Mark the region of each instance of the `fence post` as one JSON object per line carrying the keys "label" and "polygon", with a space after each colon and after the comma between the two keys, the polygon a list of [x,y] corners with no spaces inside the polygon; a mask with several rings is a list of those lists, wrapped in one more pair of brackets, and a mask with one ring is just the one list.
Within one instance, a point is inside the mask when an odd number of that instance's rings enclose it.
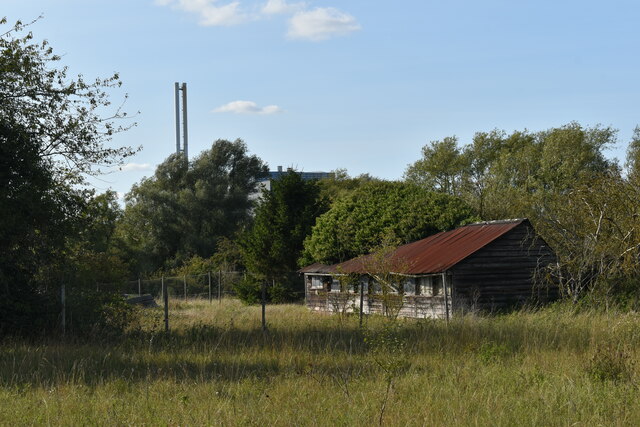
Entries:
{"label": "fence post", "polygon": [[211,278],[211,273],[212,272],[208,271],[208,284],[209,300],[210,304],[212,301],[212,295]]}
{"label": "fence post", "polygon": [[164,276],[162,276],[161,280],[164,305],[164,314],[165,328],[165,332],[169,332],[169,325],[168,304],[168,293],[166,285],[164,281]]}
{"label": "fence post", "polygon": [[187,288],[186,279],[186,275],[184,275],[183,278],[183,283],[184,297],[184,301],[187,301]]}
{"label": "fence post", "polygon": [[141,291],[141,280],[142,279],[138,278],[138,295],[141,296],[142,296]]}
{"label": "fence post", "polygon": [[66,300],[65,289],[65,285],[66,284],[62,283],[61,288],[61,303],[62,307],[61,318],[61,327],[63,338],[66,334]]}
{"label": "fence post", "polygon": [[360,328],[362,328],[363,320],[363,309],[364,289],[364,284],[362,280],[360,280],[360,301],[359,320],[359,324]]}
{"label": "fence post", "polygon": [[262,323],[262,332],[266,332],[267,328],[266,327],[266,280],[262,281],[261,293],[261,297]]}
{"label": "fence post", "polygon": [[219,270],[218,273],[218,300],[220,304],[221,302],[221,283],[222,279],[221,270]]}
{"label": "fence post", "polygon": [[449,310],[449,299],[446,280],[446,273],[442,273],[442,280],[444,292],[445,305],[446,319],[447,324],[449,323],[449,319],[450,315]]}

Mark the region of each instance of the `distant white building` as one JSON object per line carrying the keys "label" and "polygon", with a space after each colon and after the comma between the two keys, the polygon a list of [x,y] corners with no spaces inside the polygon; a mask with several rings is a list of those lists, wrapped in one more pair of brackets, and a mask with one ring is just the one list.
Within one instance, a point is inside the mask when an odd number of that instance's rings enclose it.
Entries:
{"label": "distant white building", "polygon": [[[277,171],[269,171],[269,175],[261,180],[259,182],[256,188],[256,191],[249,196],[250,200],[256,200],[261,197],[264,191],[271,191],[271,182],[278,179],[287,173],[288,173],[294,170],[292,168],[288,168],[284,171],[282,166],[278,166]],[[317,180],[334,178],[335,174],[332,172],[326,172],[316,171],[312,172],[294,171],[304,180]]]}

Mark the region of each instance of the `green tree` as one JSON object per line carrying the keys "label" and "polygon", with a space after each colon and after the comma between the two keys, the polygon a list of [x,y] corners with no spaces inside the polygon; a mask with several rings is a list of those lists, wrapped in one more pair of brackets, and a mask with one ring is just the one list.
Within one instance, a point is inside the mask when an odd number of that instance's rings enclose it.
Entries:
{"label": "green tree", "polygon": [[250,222],[253,203],[250,196],[255,190],[259,179],[267,175],[267,167],[256,155],[249,155],[245,143],[240,140],[233,141],[216,140],[210,149],[203,152],[187,165],[182,156],[173,155],[157,167],[154,176],[143,180],[125,196],[126,206],[122,220],[118,222],[116,246],[124,256],[138,261],[135,270],[140,273],[149,273],[162,268],[174,268],[195,255],[207,259],[215,253],[222,238],[231,238],[241,229]]}
{"label": "green tree", "polygon": [[[116,165],[135,151],[127,147],[113,148],[107,145],[114,134],[127,128],[117,123],[127,115],[117,108],[109,114],[110,99],[107,92],[121,84],[118,75],[89,82],[80,77],[69,78],[66,67],[56,65],[60,59],[45,42],[35,44],[30,33],[22,36],[26,26],[19,22],[0,35],[0,334],[40,331],[48,331],[56,323],[53,294],[62,282],[70,284],[75,280],[75,250],[86,229],[87,204],[93,193],[82,185],[86,174],[99,174],[101,166]],[[5,25],[7,20],[1,19],[0,26]]]}
{"label": "green tree", "polygon": [[436,191],[451,195],[459,195],[461,189],[463,176],[466,168],[466,159],[462,154],[458,146],[458,141],[456,137],[445,137],[442,141],[433,141],[422,148],[422,158],[411,165],[409,165],[405,173],[405,179],[409,182],[420,185],[432,191]]}
{"label": "green tree", "polygon": [[332,178],[324,179],[318,181],[321,191],[321,195],[332,203],[340,198],[349,194],[361,186],[372,181],[378,181],[378,179],[367,174],[362,174],[356,177],[350,177],[346,169],[337,169],[332,171],[334,175]]}
{"label": "green tree", "polygon": [[[49,161],[55,177],[59,180],[83,182],[83,174],[100,174],[100,166],[120,164],[124,158],[134,154],[136,150],[126,147],[113,148],[107,145],[114,134],[126,130],[132,125],[120,124],[127,116],[120,105],[110,112],[106,109],[112,105],[107,92],[122,85],[117,73],[106,78],[87,81],[79,74],[74,80],[69,77],[67,67],[56,66],[61,59],[46,42],[34,43],[31,33],[18,37],[19,33],[24,31],[26,26],[19,21],[15,26],[0,35],[0,117],[20,125],[29,132],[36,147],[38,156]],[[1,19],[0,25],[6,24],[6,19]]]}
{"label": "green tree", "polygon": [[318,218],[310,236],[305,240],[303,262],[307,264],[314,262],[333,263],[343,261],[368,252],[379,244],[382,238],[390,234],[399,239],[401,243],[411,242],[443,230],[448,230],[474,220],[471,208],[458,198],[444,194],[429,191],[417,185],[403,182],[378,181],[370,183],[359,188],[348,196],[335,202],[329,210]]}
{"label": "green tree", "polygon": [[[241,242],[245,264],[249,271],[261,279],[269,281],[276,280],[280,286],[286,288],[284,297],[291,297],[291,274],[297,270],[299,257],[303,249],[303,243],[319,215],[326,211],[326,202],[320,195],[320,189],[317,181],[304,181],[298,173],[292,171],[271,182],[271,191],[265,192],[256,210],[253,225],[247,232]],[[271,290],[273,299],[275,290]]]}

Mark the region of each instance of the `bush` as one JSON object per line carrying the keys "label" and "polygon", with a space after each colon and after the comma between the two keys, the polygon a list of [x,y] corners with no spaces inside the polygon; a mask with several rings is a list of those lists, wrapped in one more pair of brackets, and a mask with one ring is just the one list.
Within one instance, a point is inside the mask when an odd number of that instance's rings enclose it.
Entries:
{"label": "bush", "polygon": [[628,349],[612,343],[608,343],[597,346],[594,352],[585,365],[585,369],[588,375],[593,379],[597,381],[610,381],[617,382],[631,379],[633,371],[634,361],[632,360]]}
{"label": "bush", "polygon": [[123,335],[131,324],[137,320],[138,316],[137,308],[127,303],[120,294],[100,292],[83,289],[82,290],[69,292],[66,309],[67,317],[67,332],[71,335],[83,338],[98,337],[109,339],[117,338]]}
{"label": "bush", "polygon": [[[268,303],[283,303],[296,301],[302,298],[304,291],[302,281],[297,275],[291,274],[271,282],[267,282],[267,292],[266,299]],[[262,298],[261,294],[263,280],[250,275],[248,275],[240,281],[233,284],[234,290],[240,300],[249,305],[260,303]]]}

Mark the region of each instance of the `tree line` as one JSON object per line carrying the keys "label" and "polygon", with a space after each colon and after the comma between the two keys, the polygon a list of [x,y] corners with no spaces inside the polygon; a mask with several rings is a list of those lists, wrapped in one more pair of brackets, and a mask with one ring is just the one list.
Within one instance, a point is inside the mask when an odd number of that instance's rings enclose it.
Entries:
{"label": "tree line", "polygon": [[402,181],[385,181],[366,174],[351,178],[345,170],[336,170],[332,179],[305,182],[295,170],[271,182],[271,190],[256,198],[260,182],[268,176],[268,166],[241,141],[218,140],[189,162],[180,155],[171,155],[157,167],[153,175],[138,182],[127,192],[122,209],[113,190],[98,195],[86,184],[86,176],[101,174],[101,168],[120,165],[138,151],[137,147],[110,148],[110,138],[134,125],[122,108],[111,105],[110,92],[121,85],[118,74],[88,82],[83,76],[71,77],[47,42],[35,42],[20,21],[0,36],[0,334],[24,330],[48,330],[55,322],[58,286],[63,282],[78,290],[78,318],[83,309],[98,318],[119,305],[117,297],[91,294],[94,285],[163,274],[190,274],[206,269],[249,270],[252,278],[238,285],[238,293],[248,302],[256,299],[260,281],[269,281],[272,302],[294,299],[302,282],[291,275],[298,267],[314,262],[335,263],[369,252],[387,237],[403,244],[478,220],[528,217],[559,258],[559,263],[544,274],[561,285],[564,296],[578,302],[637,304],[638,280],[640,181],[640,128],[636,128],[624,162],[605,157],[605,150],[617,143],[617,130],[602,126],[584,127],[577,122],[541,131],[480,131],[464,146],[453,136],[425,144],[420,157],[406,168]]}

